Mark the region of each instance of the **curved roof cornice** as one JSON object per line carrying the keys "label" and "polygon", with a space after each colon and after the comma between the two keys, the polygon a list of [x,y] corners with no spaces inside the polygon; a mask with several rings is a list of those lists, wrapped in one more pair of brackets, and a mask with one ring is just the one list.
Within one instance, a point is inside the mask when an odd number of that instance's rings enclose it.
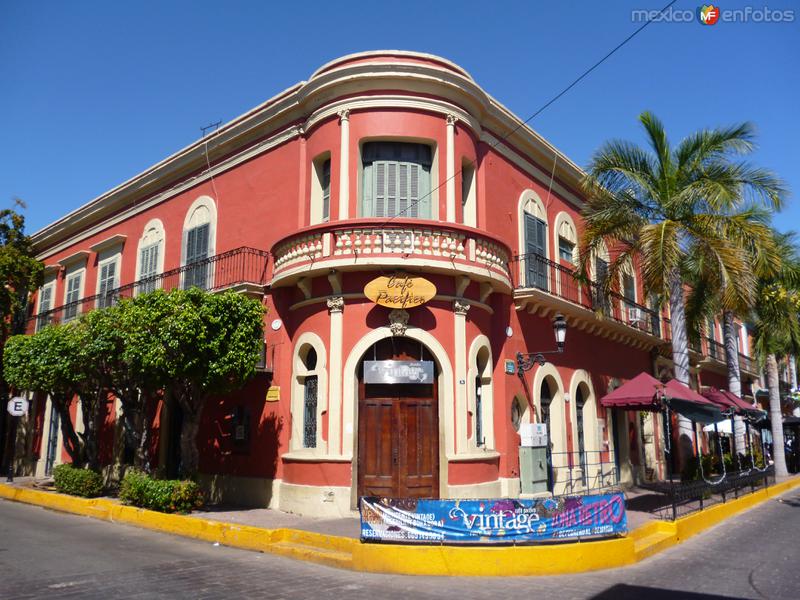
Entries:
{"label": "curved roof cornice", "polygon": [[[128,218],[271,148],[304,134],[304,127],[314,127],[321,119],[311,117],[330,113],[325,107],[346,103],[348,98],[383,90],[412,96],[439,98],[437,111],[441,112],[449,105],[470,116],[464,123],[483,141],[496,147],[522,168],[549,175],[555,158],[557,165],[555,176],[574,189],[583,173],[579,167],[480,87],[466,71],[448,60],[428,54],[392,50],[352,54],[327,63],[312,74],[309,80],[300,82],[189,145],[33,234],[32,239],[40,257],[47,257],[96,233],[103,228]],[[511,132],[507,140],[498,141]],[[212,168],[207,165],[206,151]]]}

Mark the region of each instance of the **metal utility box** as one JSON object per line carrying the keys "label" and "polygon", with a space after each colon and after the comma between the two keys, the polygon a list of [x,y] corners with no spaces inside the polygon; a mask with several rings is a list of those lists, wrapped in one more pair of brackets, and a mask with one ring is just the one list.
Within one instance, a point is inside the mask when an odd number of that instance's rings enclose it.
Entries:
{"label": "metal utility box", "polygon": [[521,444],[519,451],[521,493],[525,495],[548,492],[548,474],[547,451],[548,439],[546,425],[542,424],[522,424],[520,428]]}

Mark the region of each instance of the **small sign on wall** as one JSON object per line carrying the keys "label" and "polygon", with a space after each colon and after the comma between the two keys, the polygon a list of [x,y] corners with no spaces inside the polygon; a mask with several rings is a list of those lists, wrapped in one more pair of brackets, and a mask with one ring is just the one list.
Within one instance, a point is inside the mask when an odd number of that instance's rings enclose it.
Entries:
{"label": "small sign on wall", "polygon": [[266,398],[266,402],[276,402],[280,400],[280,386],[270,386],[267,391]]}
{"label": "small sign on wall", "polygon": [[515,362],[512,360],[508,359],[504,361],[504,369],[506,374],[515,374],[516,368]]}

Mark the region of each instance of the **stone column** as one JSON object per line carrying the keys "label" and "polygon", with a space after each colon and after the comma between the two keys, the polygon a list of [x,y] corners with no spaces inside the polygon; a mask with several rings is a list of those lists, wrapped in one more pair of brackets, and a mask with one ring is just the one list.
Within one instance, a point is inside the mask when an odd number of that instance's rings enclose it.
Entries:
{"label": "stone column", "polygon": [[345,109],[338,112],[340,120],[341,139],[340,144],[339,196],[339,213],[338,220],[349,219],[349,135],[349,109]]}
{"label": "stone column", "polygon": [[344,298],[340,296],[332,296],[327,299],[327,306],[330,316],[330,333],[328,371],[329,388],[328,393],[328,435],[327,454],[332,455],[340,455],[342,451],[341,438],[342,388],[342,356],[343,334],[343,320]]}
{"label": "stone column", "polygon": [[458,119],[453,115],[447,115],[446,120],[447,131],[446,136],[446,221],[451,222],[456,222],[456,205],[455,192],[456,188],[455,175],[455,125]]}
{"label": "stone column", "polygon": [[466,316],[471,304],[466,300],[456,298],[453,303],[454,313],[455,377],[455,399],[456,403],[455,418],[455,446],[454,450],[456,454],[466,451],[467,447],[467,359],[466,336]]}

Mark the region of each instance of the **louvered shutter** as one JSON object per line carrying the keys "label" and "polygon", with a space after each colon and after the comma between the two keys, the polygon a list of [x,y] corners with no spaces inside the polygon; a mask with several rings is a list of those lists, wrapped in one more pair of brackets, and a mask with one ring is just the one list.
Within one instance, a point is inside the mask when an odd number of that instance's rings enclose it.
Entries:
{"label": "louvered shutter", "polygon": [[378,162],[373,165],[374,172],[373,203],[373,207],[372,216],[381,217],[386,216],[387,193],[386,186],[386,164],[382,162]]}
{"label": "louvered shutter", "polygon": [[[204,261],[208,256],[210,227],[207,223],[191,229],[187,233],[186,265],[190,265]],[[185,278],[185,288],[196,286],[202,289],[206,289],[207,283],[208,264],[199,264],[188,269]]]}
{"label": "louvered shutter", "polygon": [[330,160],[326,160],[322,167],[322,221],[324,222],[329,220],[330,216],[330,186],[331,164]]}
{"label": "louvered shutter", "polygon": [[546,223],[530,214],[525,213],[526,269],[526,273],[527,285],[541,289],[548,290],[546,256]]}

